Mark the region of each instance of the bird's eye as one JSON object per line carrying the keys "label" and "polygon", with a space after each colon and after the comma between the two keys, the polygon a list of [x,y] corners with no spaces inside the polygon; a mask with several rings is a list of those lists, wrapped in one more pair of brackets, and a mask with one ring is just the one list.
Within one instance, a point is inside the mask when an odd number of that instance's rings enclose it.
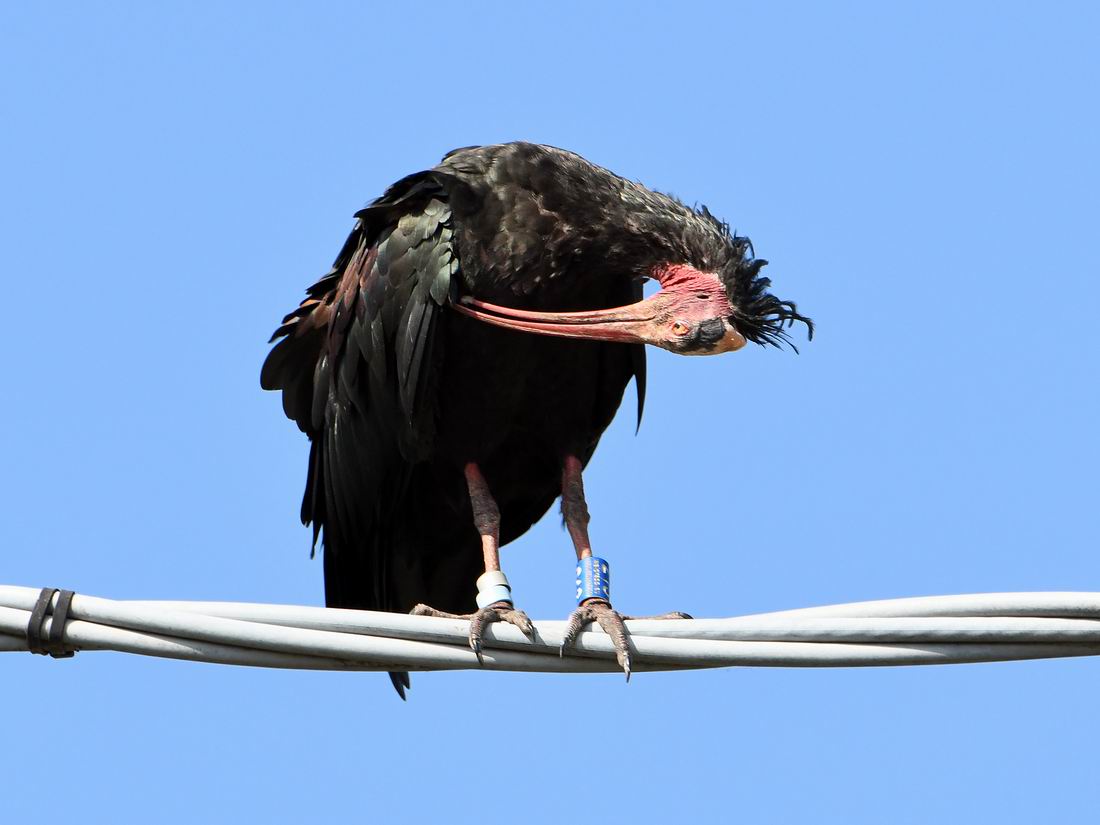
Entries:
{"label": "bird's eye", "polygon": [[686,335],[689,331],[688,325],[681,321],[677,321],[672,324],[671,330],[674,335],[681,336]]}

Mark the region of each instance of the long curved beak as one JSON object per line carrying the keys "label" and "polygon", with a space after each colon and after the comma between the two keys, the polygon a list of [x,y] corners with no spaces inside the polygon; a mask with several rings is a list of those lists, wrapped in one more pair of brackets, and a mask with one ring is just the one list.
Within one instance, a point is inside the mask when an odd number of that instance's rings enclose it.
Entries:
{"label": "long curved beak", "polygon": [[[688,354],[710,354],[735,350],[745,345],[745,338],[729,321],[732,311],[724,285],[715,274],[702,272],[684,264],[657,268],[651,275],[661,282],[661,289],[650,297],[636,303],[607,309],[563,312],[514,309],[466,296],[453,305],[458,312],[486,323],[509,329],[556,337],[654,345],[672,351]],[[705,341],[699,341],[699,331],[705,328],[711,337]]]}
{"label": "long curved beak", "polygon": [[661,313],[660,303],[652,303],[658,295],[637,303],[604,310],[565,312],[543,312],[514,309],[478,300],[468,296],[453,306],[460,313],[487,323],[510,329],[560,337],[630,343],[657,343],[657,318]]}

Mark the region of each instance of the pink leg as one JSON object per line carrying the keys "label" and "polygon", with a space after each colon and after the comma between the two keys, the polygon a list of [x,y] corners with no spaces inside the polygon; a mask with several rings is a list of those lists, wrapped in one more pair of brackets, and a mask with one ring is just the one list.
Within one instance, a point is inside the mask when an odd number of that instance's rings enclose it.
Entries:
{"label": "pink leg", "polygon": [[486,572],[500,570],[499,555],[499,532],[500,516],[499,509],[490,491],[487,483],[476,463],[470,462],[465,466],[464,471],[473,512],[473,519],[482,541],[482,548]]}
{"label": "pink leg", "polygon": [[588,530],[590,517],[584,494],[581,462],[576,456],[567,455],[563,461],[561,511],[567,528],[573,542],[578,560],[592,555],[591,545]]}
{"label": "pink leg", "polygon": [[[561,648],[562,653],[575,642],[577,637],[584,627],[594,622],[598,623],[611,639],[620,665],[624,670],[628,682],[630,677],[630,657],[628,635],[623,621],[632,618],[618,614],[607,600],[596,598],[590,598],[583,601],[569,617]],[[591,544],[588,529],[590,516],[585,499],[582,476],[582,463],[576,456],[569,454],[563,460],[561,510],[566,527],[572,539],[578,560],[592,556]],[[646,618],[663,619],[690,619],[689,614],[674,612]]]}
{"label": "pink leg", "polygon": [[[465,466],[464,471],[473,512],[474,523],[481,537],[485,571],[500,571],[499,552],[499,536],[500,516],[499,509],[485,479],[476,463],[470,462]],[[524,634],[534,641],[534,627],[523,611],[516,610],[510,601],[497,601],[470,614],[463,615],[447,613],[422,604],[413,607],[412,614],[449,618],[470,619],[469,645],[482,662],[482,636],[486,625],[494,622],[505,621],[519,627]]]}

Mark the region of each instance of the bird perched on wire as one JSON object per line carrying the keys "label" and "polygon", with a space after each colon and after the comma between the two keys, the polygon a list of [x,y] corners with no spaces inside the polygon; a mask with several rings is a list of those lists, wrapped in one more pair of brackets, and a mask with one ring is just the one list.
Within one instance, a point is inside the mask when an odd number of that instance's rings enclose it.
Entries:
{"label": "bird perched on wire", "polygon": [[[534,635],[528,616],[516,608],[500,563],[499,548],[524,533],[560,496],[562,516],[577,555],[577,607],[569,620],[563,648],[594,620],[610,635],[629,679],[629,647],[622,616],[611,607],[607,562],[592,555],[582,474],[632,378],[636,381],[639,423],[645,396],[645,344],[690,356],[737,351],[749,341],[779,346],[796,320],[813,329],[792,303],[772,296],[750,243],[711,215],[613,174],[566,150],[520,142],[454,150],[432,169],[406,176],[361,212],[331,271],[308,289],[307,297],[278,327],[260,379],[264,389],[281,390],[284,411],[310,439],[310,454],[301,518],[322,541],[327,606],[470,618],[470,645],[480,658],[485,624],[505,620]],[[409,676],[396,672],[390,676],[403,698]],[[643,301],[642,282],[657,280],[660,290]]]}

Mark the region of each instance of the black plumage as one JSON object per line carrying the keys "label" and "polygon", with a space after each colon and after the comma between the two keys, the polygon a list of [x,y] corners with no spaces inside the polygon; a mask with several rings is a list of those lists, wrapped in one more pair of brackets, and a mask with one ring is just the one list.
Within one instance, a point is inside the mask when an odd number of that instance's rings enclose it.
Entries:
{"label": "black plumage", "polygon": [[[407,611],[420,601],[457,614],[474,610],[475,580],[485,568],[463,467],[475,462],[500,506],[500,543],[516,539],[544,514],[561,492],[562,457],[573,454],[585,465],[615,413],[631,377],[637,381],[640,420],[645,388],[644,340],[680,352],[713,352],[725,332],[761,343],[779,344],[798,315],[794,305],[772,297],[747,239],[737,237],[705,210],[696,211],[559,149],[525,143],[456,149],[435,168],[403,178],[356,216],[356,224],[332,267],[276,332],[260,378],[264,389],[281,390],[284,410],[310,438],[310,457],[301,517],[323,541],[326,604],[335,607]],[[666,341],[647,338],[562,338],[563,332],[500,328],[506,321],[486,315],[504,308],[555,313],[640,306],[642,280],[682,264],[688,273],[711,273],[724,294],[710,297],[726,307],[721,317],[685,321]]]}

